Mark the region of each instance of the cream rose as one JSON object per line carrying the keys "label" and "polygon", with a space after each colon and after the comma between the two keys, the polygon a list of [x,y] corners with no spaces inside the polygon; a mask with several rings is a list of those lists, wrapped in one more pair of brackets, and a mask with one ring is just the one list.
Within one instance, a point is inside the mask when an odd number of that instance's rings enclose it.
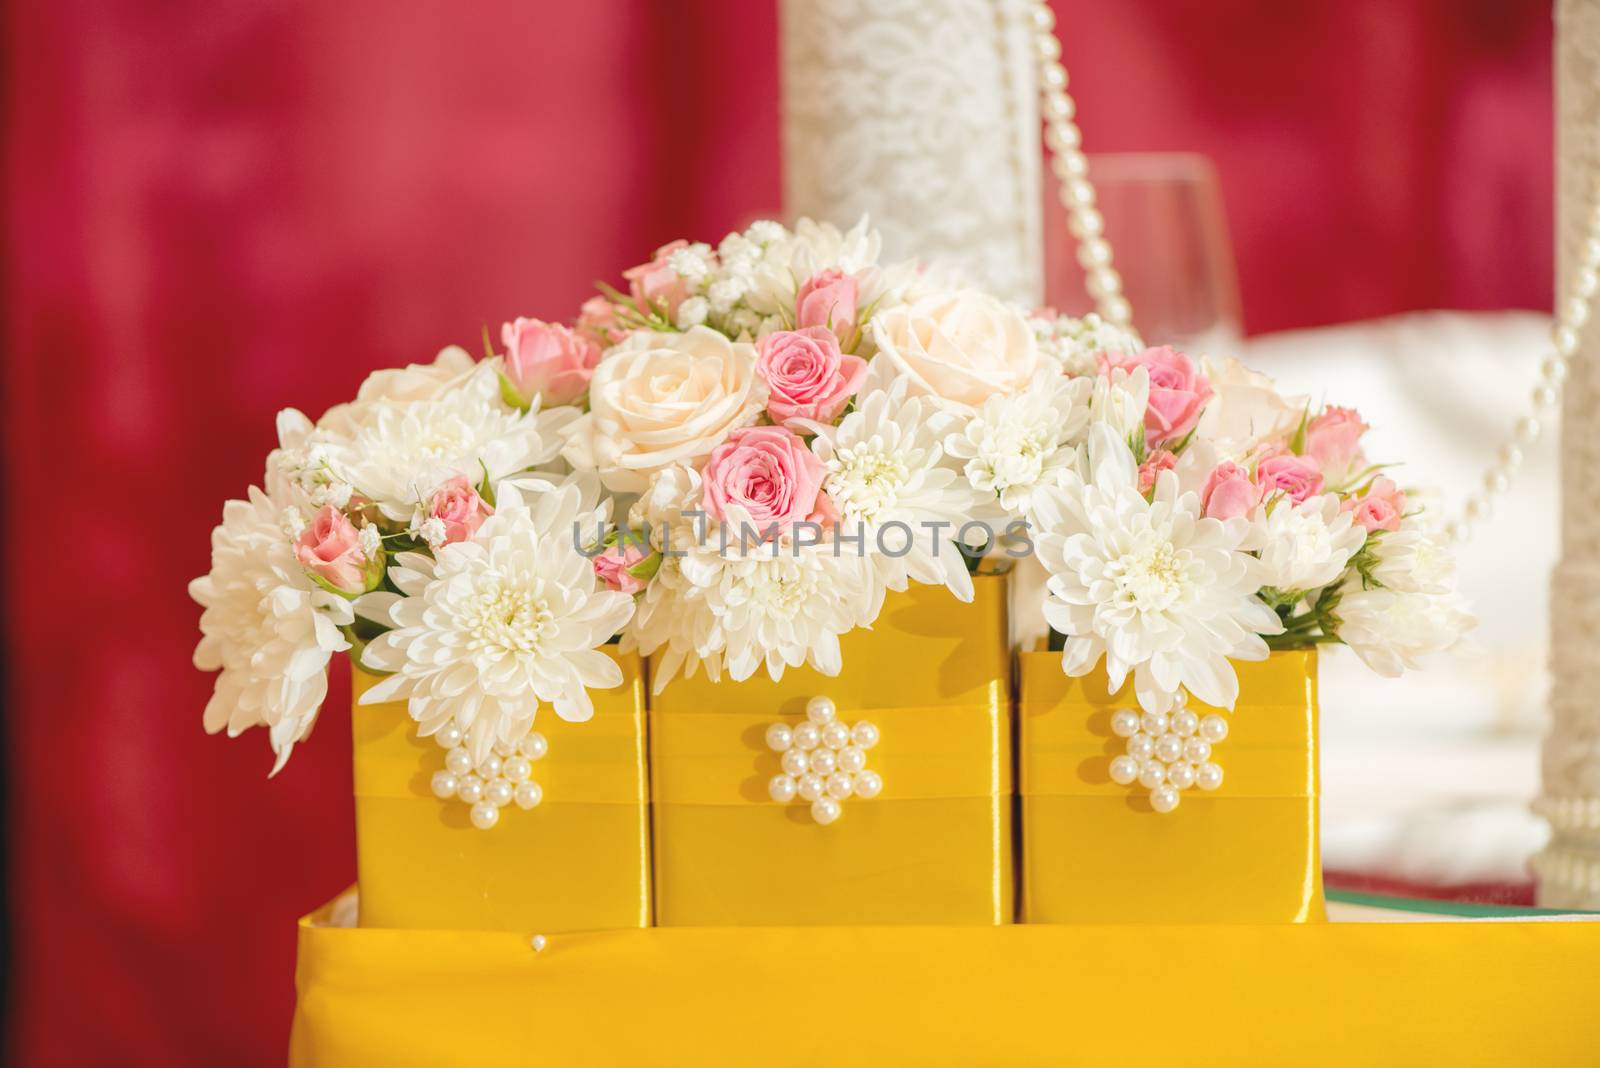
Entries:
{"label": "cream rose", "polygon": [[1305,414],[1307,397],[1280,395],[1268,376],[1250,370],[1233,357],[1220,361],[1202,360],[1202,372],[1209,383],[1213,394],[1198,422],[1198,436],[1214,443],[1222,459],[1239,460],[1263,444],[1282,443],[1292,436]]}
{"label": "cream rose", "polygon": [[709,328],[696,327],[683,334],[639,332],[605,354],[590,380],[590,410],[572,425],[563,455],[576,469],[595,469],[606,487],[615,492],[643,492],[654,472],[680,462],[698,464],[735,429],[754,422],[766,407],[767,389],[757,375],[754,345],[733,342]]}
{"label": "cream rose", "polygon": [[1024,316],[1004,303],[976,290],[961,290],[922,297],[911,303],[883,311],[872,319],[872,332],[877,354],[872,361],[868,388],[886,388],[898,377],[908,381],[910,395],[929,395],[975,409],[993,394],[1015,392],[1025,387],[1041,361],[1036,340]]}

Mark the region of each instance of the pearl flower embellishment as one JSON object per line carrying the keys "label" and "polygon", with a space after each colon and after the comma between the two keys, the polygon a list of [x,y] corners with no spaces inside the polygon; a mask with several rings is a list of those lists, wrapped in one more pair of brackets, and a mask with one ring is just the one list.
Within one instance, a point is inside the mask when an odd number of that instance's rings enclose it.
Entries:
{"label": "pearl flower embellishment", "polygon": [[768,747],[781,755],[782,772],[769,781],[768,790],[772,799],[778,803],[809,802],[813,819],[820,825],[832,824],[842,813],[842,801],[852,796],[864,799],[874,798],[882,791],[882,777],[866,768],[867,752],[880,740],[877,727],[864,719],[850,726],[838,720],[836,705],[829,697],[815,696],[807,703],[807,720],[795,726],[780,722],[769,725],[765,737]]}
{"label": "pearl flower embellishment", "polygon": [[1126,740],[1126,754],[1115,757],[1110,764],[1110,776],[1118,785],[1137,783],[1150,791],[1150,804],[1159,814],[1173,811],[1178,805],[1183,791],[1194,785],[1207,792],[1219,788],[1223,780],[1223,768],[1212,760],[1212,747],[1226,738],[1229,726],[1223,717],[1214,713],[1201,717],[1186,708],[1186,695],[1180,690],[1172,713],[1140,713],[1126,708],[1112,714],[1111,725],[1114,734]]}
{"label": "pearl flower embellishment", "polygon": [[532,778],[533,763],[546,755],[549,743],[541,733],[531,730],[516,746],[498,741],[484,761],[474,763],[461,729],[451,721],[433,736],[446,753],[444,769],[434,773],[431,782],[432,792],[441,800],[457,799],[470,806],[469,817],[474,827],[487,831],[498,823],[501,808],[513,803],[524,810],[531,810],[542,802],[542,787]]}

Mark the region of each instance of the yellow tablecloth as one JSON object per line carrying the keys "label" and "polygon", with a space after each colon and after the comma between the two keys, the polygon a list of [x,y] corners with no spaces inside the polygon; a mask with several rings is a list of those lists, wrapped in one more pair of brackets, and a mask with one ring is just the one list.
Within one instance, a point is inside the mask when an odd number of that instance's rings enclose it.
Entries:
{"label": "yellow tablecloth", "polygon": [[297,1005],[290,1061],[296,1068],[463,1065],[655,1066],[986,1065],[1574,1065],[1594,1063],[1600,1044],[1600,1015],[1593,1012],[1593,962],[1600,959],[1600,923],[1335,923],[1308,925],[709,928],[662,928],[550,935],[541,952],[521,933],[383,930],[327,926],[334,905],[301,921]]}

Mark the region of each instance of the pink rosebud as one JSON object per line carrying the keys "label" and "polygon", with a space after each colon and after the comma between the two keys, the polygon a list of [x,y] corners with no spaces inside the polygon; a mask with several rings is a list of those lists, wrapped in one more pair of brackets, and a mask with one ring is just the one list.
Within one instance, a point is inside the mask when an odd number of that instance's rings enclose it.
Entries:
{"label": "pink rosebud", "polygon": [[1395,531],[1399,529],[1406,505],[1406,496],[1390,478],[1378,477],[1360,498],[1349,498],[1342,502],[1341,510],[1354,510],[1354,519],[1370,534],[1378,530]]}
{"label": "pink rosebud", "polygon": [[367,559],[359,547],[359,533],[346,515],[332,505],[325,505],[297,538],[294,547],[295,558],[306,570],[340,591],[354,595],[367,590]]}
{"label": "pink rosebud", "polygon": [[1180,439],[1194,427],[1213,390],[1190,356],[1163,345],[1131,355],[1106,354],[1101,356],[1101,371],[1107,374],[1112,367],[1131,371],[1139,367],[1146,368],[1149,379],[1149,393],[1145,420],[1147,444],[1152,448]]}
{"label": "pink rosebud", "polygon": [[429,514],[443,523],[446,534],[443,545],[469,540],[493,511],[465,476],[458,476],[446,482],[434,495],[429,507]]}
{"label": "pink rosebud", "polygon": [[674,320],[678,307],[691,293],[690,285],[668,265],[668,259],[673,252],[687,247],[688,241],[680,239],[659,248],[650,262],[624,271],[624,278],[629,282],[631,294],[642,308],[651,305],[663,306],[667,319]]}
{"label": "pink rosebud", "polygon": [[859,288],[856,278],[837,269],[830,268],[814,274],[801,285],[796,299],[796,323],[799,328],[820,327],[831,330],[838,338],[849,339],[855,331]]}
{"label": "pink rosebud", "polygon": [[1330,407],[1307,424],[1304,454],[1311,457],[1326,475],[1335,475],[1351,471],[1361,460],[1360,439],[1368,427],[1353,408]]}
{"label": "pink rosebud", "polygon": [[1262,494],[1260,488],[1252,482],[1246,470],[1231,462],[1222,462],[1213,469],[1206,479],[1201,496],[1204,517],[1226,520],[1247,515],[1260,501]]}
{"label": "pink rosebud", "polygon": [[1324,478],[1318,467],[1312,460],[1286,452],[1266,457],[1257,465],[1256,478],[1264,496],[1283,491],[1296,505],[1317,494],[1323,489]]}
{"label": "pink rosebud", "polygon": [[645,561],[646,555],[639,542],[631,539],[626,539],[607,547],[593,558],[592,562],[595,573],[609,588],[628,594],[635,594],[645,589],[647,581],[632,574],[628,570]]}
{"label": "pink rosebud", "polygon": [[788,426],[792,421],[803,419],[826,423],[833,420],[864,381],[868,364],[858,356],[842,354],[836,335],[822,326],[809,326],[798,330],[774,332],[758,340],[756,371],[769,387],[767,410],[774,421]]}
{"label": "pink rosebud", "polygon": [[1171,470],[1175,467],[1177,458],[1175,454],[1167,450],[1161,449],[1150,454],[1138,469],[1138,483],[1141,494],[1148,495],[1153,489],[1158,476],[1161,472]]}
{"label": "pink rosebud", "polygon": [[576,331],[600,347],[609,347],[623,341],[630,332],[617,322],[615,306],[605,296],[593,296],[581,305]]}
{"label": "pink rosebud", "polygon": [[545,323],[537,319],[520,317],[502,326],[502,342],[506,350],[503,360],[505,377],[524,404],[530,403],[536,395],[545,407],[572,403],[586,391],[594,369],[601,356],[601,349],[590,339],[563,326]]}
{"label": "pink rosebud", "polygon": [[741,507],[757,530],[765,533],[774,523],[781,531],[800,521],[823,522],[833,511],[821,489],[827,471],[822,462],[795,433],[779,426],[759,426],[737,429],[711,453],[702,474],[705,511],[719,521],[727,519],[730,506]]}

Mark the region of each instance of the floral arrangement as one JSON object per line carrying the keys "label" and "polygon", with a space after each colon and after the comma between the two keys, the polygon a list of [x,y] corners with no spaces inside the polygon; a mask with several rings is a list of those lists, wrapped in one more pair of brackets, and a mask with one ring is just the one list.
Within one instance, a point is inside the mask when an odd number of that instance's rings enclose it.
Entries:
{"label": "floral arrangement", "polygon": [[210,731],[266,725],[280,765],[316,720],[331,655],[348,649],[383,679],[363,700],[405,700],[423,735],[446,731],[478,762],[525,739],[541,702],[571,720],[591,713],[587,688],[616,685],[619,670],[599,647],[616,638],[654,658],[657,689],[682,672],[737,679],[805,664],[832,675],[841,669],[839,636],[875,621],[887,591],[938,583],[965,600],[984,561],[1037,553],[1049,576],[1044,610],[1073,676],[1104,664],[1115,690],[1131,675],[1142,708],[1164,714],[1188,694],[1230,708],[1238,695],[1232,660],[1264,659],[1270,649],[1343,641],[1374,669],[1390,675],[1455,642],[1473,622],[1453,587],[1451,564],[1387,469],[1366,458],[1359,414],[1286,396],[1233,360],[1196,359],[1100,321],[1018,308],[911,263],[881,264],[877,234],[802,221],[793,229],[760,221],[712,246],[676,241],[585,304],[571,326],[517,318],[481,361],[449,347],[431,364],[374,373],[354,400],[313,421],[287,410],[261,488],[228,505],[213,538],[213,571],[190,586],[204,610],[197,665],[222,671],[204,721]]}

